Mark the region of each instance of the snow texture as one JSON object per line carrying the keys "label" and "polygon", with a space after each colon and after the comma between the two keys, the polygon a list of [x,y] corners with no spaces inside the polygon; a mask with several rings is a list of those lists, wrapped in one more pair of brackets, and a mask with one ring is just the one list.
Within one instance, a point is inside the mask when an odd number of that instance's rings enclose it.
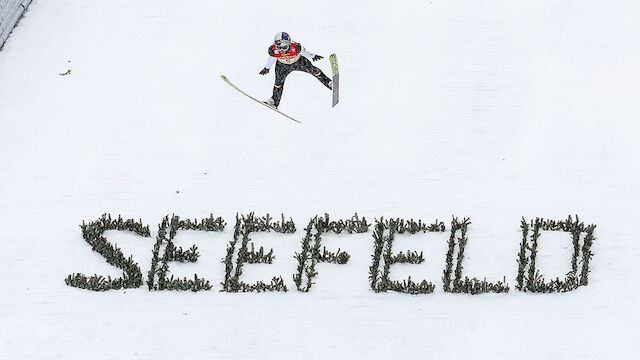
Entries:
{"label": "snow texture", "polygon": [[[573,359],[634,358],[639,299],[637,226],[640,212],[638,123],[640,82],[639,1],[468,1],[296,1],[35,0],[0,55],[0,359],[312,359],[345,358],[370,359],[464,358]],[[393,265],[392,278],[427,279],[438,286],[431,295],[377,294],[368,288],[367,276],[373,249],[372,234],[327,235],[326,247],[350,252],[351,260],[345,265],[319,264],[315,285],[306,295],[296,291],[292,280],[304,228],[312,216],[328,212],[335,220],[358,214],[372,221],[380,216],[449,221],[452,215],[471,218],[464,273],[495,282],[505,276],[512,290],[507,294],[464,295],[443,293],[441,280],[448,232],[398,237],[394,250],[424,250],[426,261],[419,265]],[[172,264],[172,274],[191,277],[195,273],[212,281],[212,292],[149,292],[147,288],[99,293],[65,286],[64,277],[73,273],[120,275],[84,242],[78,225],[107,213],[138,219],[151,226],[152,238],[110,230],[106,237],[134,258],[147,274],[159,221],[172,212],[184,218],[223,217],[229,225],[222,233],[179,232],[175,243],[186,249],[196,243],[202,255],[196,264]],[[570,213],[597,225],[588,286],[563,294],[532,294],[515,291],[521,217],[563,219]],[[304,122],[298,125],[242,96],[219,79],[222,73],[256,98],[269,98],[274,75],[258,76],[274,34],[283,30],[325,59],[316,64],[329,74],[328,54],[338,53],[342,84],[340,104],[331,109],[331,93],[308,74],[294,73],[287,80],[280,108]],[[275,249],[273,265],[246,265],[243,277],[248,283],[282,274],[289,293],[234,294],[219,292],[226,244],[232,239],[235,213],[292,217],[299,231],[293,234],[253,234],[255,244]],[[562,276],[570,268],[571,242],[568,234],[542,233],[538,263],[547,278]]]}
{"label": "snow texture", "polygon": [[3,46],[13,29],[17,24],[31,2],[31,0],[0,0],[0,50]]}

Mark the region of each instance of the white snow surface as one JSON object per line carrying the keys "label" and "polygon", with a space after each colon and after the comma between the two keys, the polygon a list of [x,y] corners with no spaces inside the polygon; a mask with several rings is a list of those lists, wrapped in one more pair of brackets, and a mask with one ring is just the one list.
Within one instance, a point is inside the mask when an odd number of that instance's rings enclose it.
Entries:
{"label": "white snow surface", "polygon": [[[0,55],[0,359],[410,359],[427,358],[610,359],[637,358],[638,284],[639,161],[640,69],[640,3],[634,0],[606,1],[304,1],[35,0]],[[307,295],[294,290],[295,259],[309,218],[327,212],[336,220],[358,214],[372,221],[380,216],[450,221],[452,215],[471,218],[464,273],[491,281],[506,278],[512,290],[507,294],[464,295],[443,293],[441,280],[448,233],[400,237],[394,250],[425,250],[425,264],[392,267],[392,277],[426,278],[438,286],[431,295],[377,294],[369,289],[367,275],[373,249],[372,234],[328,236],[327,248],[348,250],[352,257],[347,265],[319,264],[315,287]],[[159,221],[172,213],[187,219],[221,215],[228,224],[224,233],[179,232],[177,246],[198,245],[202,255],[196,264],[172,264],[172,274],[191,277],[195,272],[214,283],[210,292],[148,292],[146,284],[140,289],[99,293],[66,286],[65,276],[74,273],[121,275],[83,240],[79,225],[107,213],[138,219],[151,226],[152,239],[110,230],[106,236],[148,271]],[[570,213],[597,225],[589,285],[565,294],[529,294],[515,290],[521,217],[563,219]],[[253,234],[256,244],[275,249],[274,265],[246,265],[244,281],[253,282],[281,274],[292,292],[234,294],[219,292],[226,244],[231,240],[236,213],[293,217],[298,229],[294,235]],[[310,50],[326,57],[316,64],[329,74],[328,55],[337,52],[341,70],[341,101],[331,109],[331,93],[309,74],[292,73],[287,80],[280,109],[304,122],[299,125],[245,98],[219,79],[222,73],[257,98],[269,98],[275,75],[259,76],[273,35],[285,30]],[[538,264],[548,279],[568,272],[571,247],[569,235],[543,233]]]}

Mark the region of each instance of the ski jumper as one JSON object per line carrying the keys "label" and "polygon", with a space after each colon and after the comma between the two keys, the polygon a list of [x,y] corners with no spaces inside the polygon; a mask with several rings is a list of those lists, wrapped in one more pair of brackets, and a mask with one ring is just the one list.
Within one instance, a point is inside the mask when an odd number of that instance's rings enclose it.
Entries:
{"label": "ski jumper", "polygon": [[328,88],[331,89],[329,83],[331,80],[317,67],[312,64],[309,58],[313,58],[315,54],[309,52],[299,43],[292,42],[289,48],[286,52],[282,52],[277,49],[275,45],[271,45],[268,49],[269,57],[265,68],[270,69],[276,62],[275,75],[275,81],[272,98],[274,102],[275,107],[278,107],[282,95],[284,83],[287,76],[293,71],[302,71],[313,75]]}

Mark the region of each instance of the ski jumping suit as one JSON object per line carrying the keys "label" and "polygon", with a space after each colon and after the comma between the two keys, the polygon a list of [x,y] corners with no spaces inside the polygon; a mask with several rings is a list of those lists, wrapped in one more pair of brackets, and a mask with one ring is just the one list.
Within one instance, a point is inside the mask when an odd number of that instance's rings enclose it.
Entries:
{"label": "ski jumping suit", "polygon": [[316,55],[309,52],[299,43],[292,42],[287,52],[280,52],[275,45],[271,45],[268,49],[269,57],[265,68],[269,70],[277,59],[275,71],[275,81],[272,98],[274,102],[275,107],[278,107],[282,95],[284,83],[287,76],[293,71],[303,71],[314,76],[329,89],[331,89],[329,84],[330,80],[319,68],[314,66],[308,58],[312,58]]}

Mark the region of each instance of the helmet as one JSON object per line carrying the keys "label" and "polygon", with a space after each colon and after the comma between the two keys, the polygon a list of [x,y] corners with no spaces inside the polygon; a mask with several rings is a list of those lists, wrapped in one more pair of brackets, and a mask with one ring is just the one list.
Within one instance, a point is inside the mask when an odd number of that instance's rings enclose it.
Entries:
{"label": "helmet", "polygon": [[279,51],[285,51],[289,49],[291,42],[291,38],[289,34],[285,32],[281,32],[277,33],[274,39],[274,43],[276,47]]}

